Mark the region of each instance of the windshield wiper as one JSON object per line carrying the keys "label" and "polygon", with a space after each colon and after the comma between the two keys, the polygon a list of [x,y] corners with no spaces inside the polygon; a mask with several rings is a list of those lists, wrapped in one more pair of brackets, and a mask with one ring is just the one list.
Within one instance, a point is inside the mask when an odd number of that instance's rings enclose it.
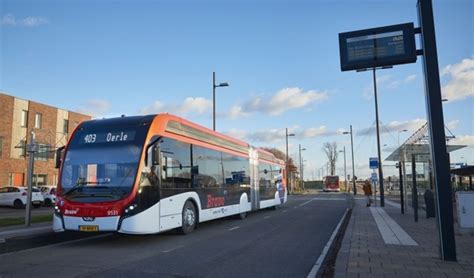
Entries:
{"label": "windshield wiper", "polygon": [[64,195],[67,195],[71,193],[79,188],[83,187],[84,185],[91,184],[107,184],[111,181],[110,180],[100,181],[87,181],[80,179],[78,179],[75,185],[64,193]]}

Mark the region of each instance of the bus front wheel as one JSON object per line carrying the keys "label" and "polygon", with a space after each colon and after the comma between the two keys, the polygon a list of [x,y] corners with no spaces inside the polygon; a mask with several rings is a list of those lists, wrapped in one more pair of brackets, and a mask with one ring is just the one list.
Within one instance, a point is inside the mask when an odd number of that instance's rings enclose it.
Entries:
{"label": "bus front wheel", "polygon": [[197,218],[195,206],[194,205],[191,201],[187,201],[184,206],[183,208],[182,215],[182,225],[181,230],[182,234],[188,234],[194,231],[194,230],[196,226],[196,222]]}

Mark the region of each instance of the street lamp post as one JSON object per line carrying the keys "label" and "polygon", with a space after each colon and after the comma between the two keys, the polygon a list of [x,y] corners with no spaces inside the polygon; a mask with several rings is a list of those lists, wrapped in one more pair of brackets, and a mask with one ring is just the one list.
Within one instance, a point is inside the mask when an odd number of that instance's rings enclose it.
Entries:
{"label": "street lamp post", "polygon": [[339,152],[343,152],[344,156],[344,176],[345,186],[345,190],[347,193],[347,178],[346,163],[346,154],[345,145],[343,148],[343,151],[339,151]]}
{"label": "street lamp post", "polygon": [[215,121],[216,117],[216,108],[215,110],[216,104],[215,89],[218,87],[226,87],[230,85],[226,82],[220,83],[217,85],[216,86],[215,76],[215,72],[213,72],[213,128],[214,132],[216,129],[216,125]]}
{"label": "street lamp post", "polygon": [[[292,134],[288,134],[288,128],[286,128],[286,162],[285,166],[286,180],[286,184],[288,192],[289,193],[291,192],[288,190],[289,186],[289,179],[288,177],[289,173],[288,162],[289,164],[288,149],[288,137],[291,136],[295,136],[295,134],[291,133]],[[293,191],[292,189],[291,191]]]}
{"label": "street lamp post", "polygon": [[300,172],[300,176],[301,182],[300,186],[303,187],[302,172],[302,163],[301,152],[307,149],[303,148],[301,148],[301,144],[299,144],[299,160]]}
{"label": "street lamp post", "polygon": [[352,162],[352,174],[353,192],[355,196],[357,193],[355,178],[355,171],[354,158],[353,141],[353,136],[352,125],[350,125],[350,132],[343,132],[343,134],[350,134],[351,136],[351,144]]}

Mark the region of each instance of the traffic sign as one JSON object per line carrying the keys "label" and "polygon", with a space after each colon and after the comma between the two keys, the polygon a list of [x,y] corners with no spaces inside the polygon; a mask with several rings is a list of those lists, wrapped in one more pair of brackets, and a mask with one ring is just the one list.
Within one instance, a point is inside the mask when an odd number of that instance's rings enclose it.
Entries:
{"label": "traffic sign", "polygon": [[373,172],[375,173],[371,173],[371,178],[372,182],[377,182],[378,181],[378,177],[377,173]]}
{"label": "traffic sign", "polygon": [[369,168],[372,169],[377,169],[378,167],[378,158],[376,157],[370,157],[369,160]]}

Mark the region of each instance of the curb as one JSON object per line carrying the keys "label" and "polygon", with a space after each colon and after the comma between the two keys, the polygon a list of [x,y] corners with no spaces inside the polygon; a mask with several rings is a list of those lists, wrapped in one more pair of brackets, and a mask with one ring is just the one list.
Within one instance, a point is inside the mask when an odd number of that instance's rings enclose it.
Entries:
{"label": "curb", "polygon": [[351,200],[351,207],[352,211],[351,218],[348,224],[342,241],[341,246],[337,255],[334,274],[334,278],[338,278],[347,277],[347,268],[349,260],[349,256],[351,243],[351,238],[353,233],[354,227],[354,222],[353,220],[356,214],[355,203],[354,197],[352,195]]}

